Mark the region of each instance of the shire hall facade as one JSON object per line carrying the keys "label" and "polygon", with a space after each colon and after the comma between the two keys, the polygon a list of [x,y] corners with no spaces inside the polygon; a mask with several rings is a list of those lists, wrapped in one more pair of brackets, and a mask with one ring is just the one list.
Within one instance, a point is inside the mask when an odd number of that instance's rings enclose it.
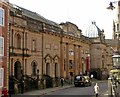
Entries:
{"label": "shire hall facade", "polygon": [[[11,3],[9,13],[9,80],[9,89],[18,90],[17,93],[21,92],[20,87],[20,83],[24,83],[24,92],[29,90],[32,89],[39,89],[53,87],[58,86],[61,77],[64,77],[66,83],[72,83],[74,76],[74,75],[83,74],[89,75],[91,72],[94,76],[94,73],[96,73],[95,77],[98,78],[105,78],[101,75],[103,70],[104,72],[107,77],[108,68],[106,64],[107,64],[111,65],[111,61],[106,61],[106,60],[110,59],[110,55],[108,51],[109,47],[103,40],[102,33],[99,38],[95,39],[91,39],[82,35],[82,31],[74,24],[70,22],[69,22],[58,24],[45,18],[34,12],[25,9],[18,6],[13,6]],[[95,55],[99,53],[100,54],[101,52],[101,55],[99,55],[99,63],[95,56]],[[100,65],[95,68],[94,63],[98,65]],[[15,91],[12,92],[15,93]],[[99,52],[97,51],[100,50]],[[94,62],[91,61],[93,60]]]}
{"label": "shire hall facade", "polygon": [[[10,22],[9,26],[10,36],[9,38],[10,42],[10,56],[9,60],[10,66],[10,70],[9,74],[11,79],[11,76],[15,83],[19,83],[20,80],[32,79],[33,80],[37,79],[43,79],[43,82],[40,80],[40,88],[42,84],[45,84],[44,87],[51,87],[49,84],[50,82],[53,83],[53,79],[55,81],[53,85],[57,85],[56,80],[59,80],[60,77],[63,77],[69,80],[71,76],[76,75],[82,73],[86,73],[86,68],[89,70],[89,66],[86,67],[86,59],[88,53],[89,55],[90,51],[90,45],[91,43],[89,39],[86,40],[85,37],[84,37],[80,39],[81,34],[81,30],[75,25],[69,22],[65,23],[61,23],[59,26],[58,24],[48,20],[44,18],[38,14],[19,7],[13,8],[15,7],[11,6],[10,11]],[[88,57],[88,63],[87,65],[90,65],[89,60],[90,60]],[[81,49],[83,54],[82,56],[81,51]]]}

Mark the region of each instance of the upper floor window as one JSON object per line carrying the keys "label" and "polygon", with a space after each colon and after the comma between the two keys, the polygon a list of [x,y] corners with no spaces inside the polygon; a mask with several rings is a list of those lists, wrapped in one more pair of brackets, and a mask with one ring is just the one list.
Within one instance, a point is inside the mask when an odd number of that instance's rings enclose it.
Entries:
{"label": "upper floor window", "polygon": [[33,38],[32,43],[32,51],[36,51],[36,42]]}
{"label": "upper floor window", "polygon": [[117,31],[119,31],[119,24],[117,24]]}
{"label": "upper floor window", "polygon": [[2,8],[0,8],[0,26],[4,26],[4,9]]}
{"label": "upper floor window", "polygon": [[17,34],[17,48],[21,49],[19,48],[21,48],[21,38],[20,34]]}
{"label": "upper floor window", "polygon": [[4,56],[4,38],[2,37],[0,37],[0,56]]}

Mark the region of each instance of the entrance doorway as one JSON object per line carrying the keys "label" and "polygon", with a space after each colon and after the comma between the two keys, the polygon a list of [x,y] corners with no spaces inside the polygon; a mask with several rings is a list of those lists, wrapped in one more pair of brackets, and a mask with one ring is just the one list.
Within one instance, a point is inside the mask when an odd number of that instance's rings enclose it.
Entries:
{"label": "entrance doorway", "polygon": [[22,75],[21,74],[21,63],[18,61],[16,61],[14,65],[14,75],[16,79],[20,80]]}

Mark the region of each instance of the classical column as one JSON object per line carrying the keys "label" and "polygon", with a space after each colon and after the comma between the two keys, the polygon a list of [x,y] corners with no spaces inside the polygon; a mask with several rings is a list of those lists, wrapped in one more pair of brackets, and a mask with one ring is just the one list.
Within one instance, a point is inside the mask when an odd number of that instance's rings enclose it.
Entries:
{"label": "classical column", "polygon": [[78,74],[80,74],[80,70],[81,60],[81,53],[80,46],[78,46]]}
{"label": "classical column", "polygon": [[67,42],[66,45],[66,77],[69,78],[70,77],[69,70],[69,46]]}
{"label": "classical column", "polygon": [[61,38],[60,47],[60,77],[63,77],[64,75],[64,70],[63,65],[64,67],[63,62],[64,59],[63,54],[63,45],[62,40]]}
{"label": "classical column", "polygon": [[14,67],[13,64],[14,66],[13,62],[13,58],[11,59],[10,70],[10,75],[14,75],[13,72]]}
{"label": "classical column", "polygon": [[76,51],[77,53],[77,48],[76,47],[78,46],[74,45],[74,75],[77,75],[77,54]]}
{"label": "classical column", "polygon": [[79,70],[80,68],[80,75],[82,72],[82,56],[81,51],[81,47],[79,45],[79,67],[80,65]]}

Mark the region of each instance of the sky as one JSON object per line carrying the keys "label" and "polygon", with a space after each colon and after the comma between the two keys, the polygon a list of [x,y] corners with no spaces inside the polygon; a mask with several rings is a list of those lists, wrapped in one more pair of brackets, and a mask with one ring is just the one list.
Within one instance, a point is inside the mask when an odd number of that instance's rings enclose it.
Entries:
{"label": "sky", "polygon": [[109,5],[110,1],[113,1],[111,0],[9,0],[9,2],[17,5],[24,8],[37,13],[44,17],[45,18],[55,22],[58,23],[64,22],[64,23],[68,21],[74,24],[80,29],[82,30],[82,33],[85,33],[86,29],[88,29],[90,26],[92,21],[95,21],[97,26],[102,30],[103,28],[104,30],[105,38],[108,39],[112,39],[113,16],[113,12],[106,9]]}

